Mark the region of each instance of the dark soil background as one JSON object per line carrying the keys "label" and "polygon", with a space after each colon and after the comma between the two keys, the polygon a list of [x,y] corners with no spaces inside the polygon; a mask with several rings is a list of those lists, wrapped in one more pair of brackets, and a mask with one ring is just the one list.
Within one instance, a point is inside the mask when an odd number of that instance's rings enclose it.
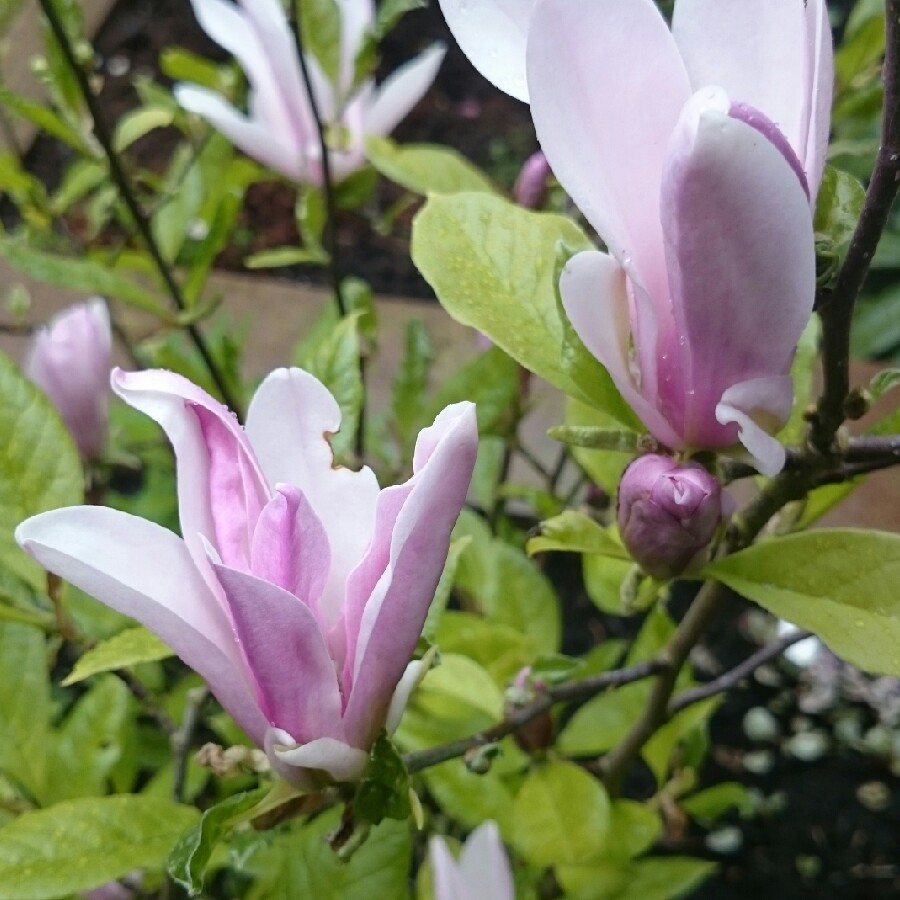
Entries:
{"label": "dark soil background", "polygon": [[[737,780],[779,801],[766,813],[747,820],[732,814],[715,828],[733,827],[729,850],[695,826],[673,827],[659,851],[701,856],[721,862],[720,873],[691,895],[696,900],[887,900],[900,897],[900,779],[892,775],[888,764],[833,741],[830,753],[805,763],[783,750],[783,740],[762,745],[747,738],[743,724],[748,709],[765,706],[775,713],[783,739],[790,736],[798,720],[796,672],[789,667],[775,667],[765,679],[754,679],[726,699],[713,720],[709,754],[701,776],[702,785]],[[536,146],[527,107],[499,93],[474,71],[454,43],[435,7],[410,13],[383,46],[382,70],[388,73],[434,40],[443,40],[449,51],[433,90],[393,135],[400,142],[427,141],[453,146],[509,188],[521,163]],[[95,41],[104,75],[103,100],[111,121],[137,103],[131,82],[139,73],[159,78],[158,57],[164,47],[176,45],[219,60],[223,52],[198,29],[188,0],[121,0]],[[408,259],[408,214],[390,236],[374,235],[362,218],[345,213],[339,222],[344,271],[368,279],[377,292],[429,298],[429,290]],[[226,268],[241,269],[241,259],[252,252],[298,241],[293,220],[293,190],[273,181],[251,188],[233,247],[219,261]],[[634,626],[598,615],[577,580],[560,571],[572,624],[566,636],[569,651],[582,652],[591,641]],[[708,646],[708,658],[727,670],[757,648],[727,617],[721,621]],[[29,166],[50,183],[57,181],[65,156],[58,144],[41,139],[29,154]],[[173,145],[172,135],[157,131],[136,146],[137,161],[151,168],[162,168]],[[801,716],[801,727],[814,726],[831,733],[835,711],[818,717]],[[747,765],[763,748],[770,754],[770,770],[755,775]],[[400,194],[391,185],[382,185],[377,199],[385,208]],[[321,279],[319,273],[299,268],[289,273],[298,279]],[[879,802],[862,802],[874,790]],[[647,788],[638,774],[635,789]]]}

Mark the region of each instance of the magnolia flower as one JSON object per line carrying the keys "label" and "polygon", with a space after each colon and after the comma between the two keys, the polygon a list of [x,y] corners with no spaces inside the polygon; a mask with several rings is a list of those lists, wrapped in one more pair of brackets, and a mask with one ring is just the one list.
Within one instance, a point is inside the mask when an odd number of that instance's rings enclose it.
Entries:
{"label": "magnolia flower", "polygon": [[[197,20],[209,36],[239,60],[249,82],[248,115],[239,112],[216,93],[198,86],[182,84],[175,86],[175,97],[183,108],[202,115],[245,153],[288,177],[308,184],[321,184],[322,172],[318,131],[302,74],[294,39],[280,0],[191,0]],[[305,55],[319,113],[329,136],[331,175],[338,181],[360,168],[364,162],[364,139],[368,136],[386,136],[405,117],[433,82],[445,51],[435,44],[377,87],[371,78],[354,87],[355,60],[374,21],[374,0],[336,0],[340,15],[339,60],[335,81],[331,81],[312,54]]]}
{"label": "magnolia flower", "polygon": [[25,373],[52,401],[69,430],[83,458],[88,460],[98,458],[105,448],[108,424],[108,395],[111,364],[111,331],[108,310],[103,300],[96,298],[72,307],[58,315],[37,332],[23,367]]}
{"label": "magnolia flower", "polygon": [[[531,106],[538,137],[555,176],[605,242],[610,253],[588,252],[576,255],[565,268],[559,285],[565,311],[586,346],[606,366],[622,394],[658,441],[676,450],[724,449],[740,441],[763,473],[772,474],[783,468],[784,450],[771,435],[789,416],[793,393],[789,371],[795,348],[813,307],[815,260],[811,209],[824,164],[831,93],[832,53],[824,0],[677,0],[671,32],[652,0],[535,0],[528,22],[526,66]],[[502,57],[516,41],[495,34]],[[444,5],[461,5],[469,0],[444,0]]]}
{"label": "magnolia flower", "polygon": [[665,579],[680,575],[702,558],[722,519],[722,501],[721,486],[715,477],[694,461],[680,464],[670,457],[654,454],[637,457],[624,472],[619,485],[617,515],[619,530],[623,543],[643,570],[656,578]]}
{"label": "magnolia flower", "polygon": [[25,520],[15,532],[19,544],[45,567],[153,631],[205,679],[223,706],[258,745],[264,746],[276,771],[301,788],[315,783],[309,770],[322,770],[338,781],[358,779],[379,730],[395,728],[423,664],[410,661],[443,566],[451,531],[465,497],[475,459],[477,435],[474,405],[465,402],[448,407],[418,436],[411,479],[381,491],[370,468],[353,471],[335,465],[327,437],[339,429],[341,413],[332,395],[317,379],[300,369],[279,369],[267,377],[254,397],[243,430],[226,408],[181,376],[167,372],[113,373],[112,387],[126,402],[157,420],[175,448],[182,539],[154,523],[105,507],[70,507]]}
{"label": "magnolia flower", "polygon": [[432,837],[428,847],[434,886],[435,900],[515,900],[512,877],[508,861],[496,823],[488,820],[470,834],[462,848],[458,862],[454,860],[444,840],[439,836]]}

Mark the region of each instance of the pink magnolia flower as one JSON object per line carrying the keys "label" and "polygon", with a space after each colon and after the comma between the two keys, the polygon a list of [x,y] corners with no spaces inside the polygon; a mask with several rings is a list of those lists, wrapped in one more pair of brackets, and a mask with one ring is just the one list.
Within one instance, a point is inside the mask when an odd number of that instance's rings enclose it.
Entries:
{"label": "pink magnolia flower", "polygon": [[111,330],[108,310],[103,300],[96,298],[72,307],[59,314],[37,332],[23,367],[25,374],[46,393],[61,415],[84,459],[98,458],[105,448],[108,426],[108,399],[111,362]]}
{"label": "pink magnolia flower", "polygon": [[[183,108],[202,115],[245,153],[288,177],[308,184],[320,184],[322,177],[319,139],[294,40],[280,0],[191,0],[196,17],[208,35],[239,60],[250,85],[247,116],[240,112],[213,91],[194,85],[180,84],[175,87],[175,97]],[[395,72],[378,88],[371,78],[354,87],[355,59],[374,23],[374,0],[336,0],[340,14],[339,72],[333,84],[310,53],[305,54],[319,113],[329,133],[331,173],[339,181],[364,165],[364,139],[368,136],[384,136],[391,132],[421,98],[431,84],[443,59],[444,49],[436,44]]]}
{"label": "pink magnolia flower", "polygon": [[555,175],[609,248],[609,254],[588,251],[572,258],[559,283],[565,311],[587,347],[606,366],[622,394],[656,438],[676,450],[729,448],[740,440],[762,472],[773,474],[784,466],[784,449],[771,435],[789,416],[793,392],[789,371],[795,348],[813,307],[815,263],[811,208],[822,172],[827,144],[832,74],[831,40],[823,0],[677,0],[671,32],[652,0],[535,0],[528,24],[526,67],[532,111],[539,140]]}
{"label": "pink magnolia flower", "polygon": [[312,783],[308,770],[323,770],[337,780],[354,780],[362,773],[371,745],[382,727],[395,728],[422,665],[409,662],[442,570],[452,528],[464,500],[474,464],[477,436],[474,406],[467,402],[448,407],[418,436],[411,479],[381,490],[368,467],[356,472],[334,465],[327,437],[339,429],[341,413],[333,397],[316,378],[298,369],[280,369],[268,376],[254,397],[243,430],[226,408],[181,376],[163,371],[113,372],[113,388],[126,402],[157,420],[175,448],[182,539],[156,524],[104,507],[70,507],[27,519],[15,532],[19,544],[45,567],[152,630],[205,679],[223,706],[254,741],[265,748],[276,770],[302,788]]}
{"label": "pink magnolia flower", "polygon": [[434,884],[435,900],[515,900],[511,871],[497,825],[492,821],[486,821],[471,833],[462,848],[458,863],[452,856],[444,840],[437,836],[431,838],[429,845],[429,854]]}

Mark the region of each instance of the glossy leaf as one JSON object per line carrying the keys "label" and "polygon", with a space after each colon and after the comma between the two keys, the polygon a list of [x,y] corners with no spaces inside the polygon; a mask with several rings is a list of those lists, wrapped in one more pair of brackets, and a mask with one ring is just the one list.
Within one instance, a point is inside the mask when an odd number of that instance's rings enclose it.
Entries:
{"label": "glossy leaf", "polygon": [[527,551],[530,555],[549,550],[568,551],[585,554],[598,554],[621,560],[630,561],[630,556],[613,533],[585,514],[574,510],[568,510],[553,518],[543,521],[539,526],[539,535],[530,539],[527,544]]}
{"label": "glossy leaf", "polygon": [[65,686],[77,683],[95,674],[132,666],[142,663],[162,660],[174,655],[172,650],[151,632],[139,625],[124,630],[112,637],[97,644],[83,654],[77,661],[70,674],[62,683]]}

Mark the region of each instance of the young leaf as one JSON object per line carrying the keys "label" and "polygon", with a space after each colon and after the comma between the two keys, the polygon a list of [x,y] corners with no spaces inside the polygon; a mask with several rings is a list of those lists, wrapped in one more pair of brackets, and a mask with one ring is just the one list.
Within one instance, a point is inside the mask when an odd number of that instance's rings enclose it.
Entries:
{"label": "young leaf", "polygon": [[621,560],[630,561],[628,553],[612,533],[586,514],[573,510],[569,510],[540,524],[540,534],[528,541],[526,548],[529,555],[548,550],[567,551],[586,554],[599,554]]}
{"label": "young leaf", "polygon": [[99,798],[85,798],[68,801],[24,814],[0,830],[0,879],[4,900],[49,900],[92,889],[139,869],[161,869],[168,852],[180,834],[197,820],[198,814],[195,809],[164,800],[136,795],[118,795]]}
{"label": "young leaf", "polygon": [[78,659],[69,676],[62,682],[63,686],[68,686],[79,682],[95,674],[132,666],[141,663],[161,660],[172,656],[173,652],[160,639],[143,627],[138,626],[128,628],[113,637],[99,643],[86,652]]}
{"label": "young leaf", "polygon": [[702,574],[721,581],[739,593],[763,606],[775,615],[815,632],[842,658],[868,671],[900,676],[900,599],[896,587],[900,580],[900,535],[882,532],[838,529],[804,532],[762,542],[707,566]]}
{"label": "young leaf", "polygon": [[485,174],[454,149],[438,145],[424,144],[399,145],[387,138],[369,137],[366,141],[366,151],[369,161],[384,176],[416,194],[450,194],[462,192],[480,192],[495,193],[495,189]]}
{"label": "young leaf", "polygon": [[558,242],[574,250],[592,249],[592,244],[578,226],[560,215],[527,211],[499,197],[484,193],[466,193],[431,197],[413,222],[412,258],[448,312],[459,322],[477,328],[524,366],[583,402],[602,408],[629,428],[636,422],[602,367],[598,378],[576,382],[581,373],[563,360],[567,329],[557,309],[555,282]]}
{"label": "young leaf", "polygon": [[533,866],[541,867],[562,864],[576,864],[587,860],[596,853],[597,848],[605,839],[609,829],[611,814],[609,797],[600,782],[574,763],[552,762],[531,771],[516,798],[512,842],[518,852]]}
{"label": "young leaf", "polygon": [[80,503],[83,498],[84,482],[77,450],[67,429],[53,406],[43,393],[22,374],[9,357],[0,352],[0,513],[0,562],[41,591],[46,583],[45,573],[15,544],[13,531],[25,518],[50,509]]}
{"label": "young leaf", "polygon": [[354,802],[354,810],[360,821],[372,825],[378,825],[385,819],[407,820],[410,815],[409,777],[402,758],[386,733],[382,732],[371,750],[368,765],[357,790]]}

